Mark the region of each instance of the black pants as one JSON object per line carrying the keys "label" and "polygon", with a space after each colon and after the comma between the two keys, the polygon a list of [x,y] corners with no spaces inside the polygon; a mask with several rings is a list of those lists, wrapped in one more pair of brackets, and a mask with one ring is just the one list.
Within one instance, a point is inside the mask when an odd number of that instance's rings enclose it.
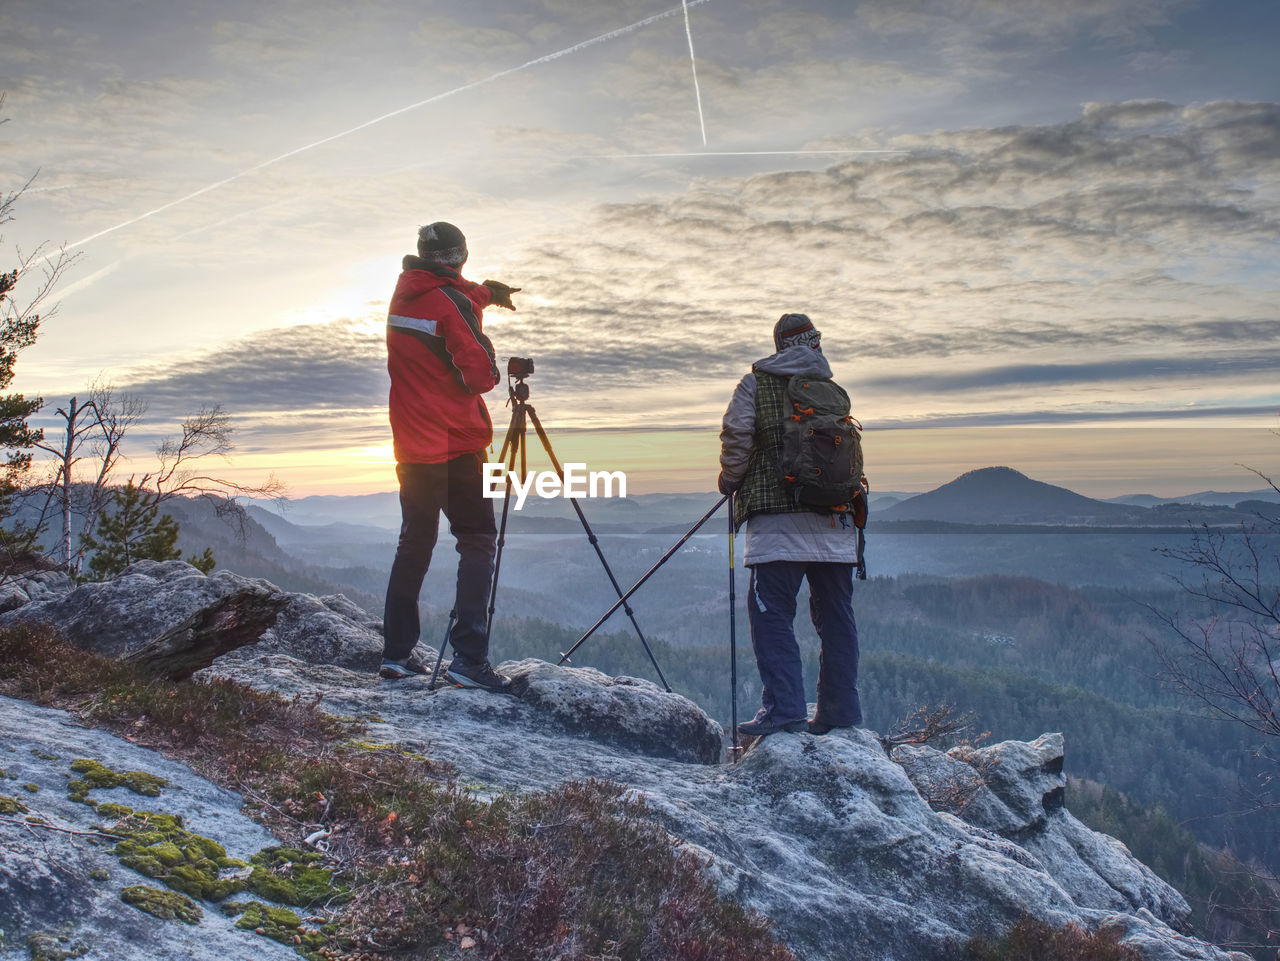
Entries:
{"label": "black pants", "polygon": [[438,536],[439,515],[442,510],[449,521],[459,557],[455,608],[458,618],[449,639],[456,654],[473,663],[488,658],[487,604],[493,576],[496,547],[496,531],[492,502],[482,495],[482,454],[468,454],[440,464],[397,464],[403,522],[387,589],[384,616],[384,658],[401,659],[407,657],[420,637],[418,598]]}

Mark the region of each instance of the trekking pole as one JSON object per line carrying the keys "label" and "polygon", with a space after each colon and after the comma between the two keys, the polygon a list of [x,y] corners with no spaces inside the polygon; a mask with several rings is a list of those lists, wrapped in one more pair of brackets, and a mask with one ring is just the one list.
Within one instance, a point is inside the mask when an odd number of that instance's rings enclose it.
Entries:
{"label": "trekking pole", "polygon": [[633,586],[623,593],[608,611],[567,651],[562,653],[557,664],[563,664],[588,638],[646,582],[648,578],[676,553],[697,530],[701,528],[728,498],[724,496],[673,545]]}
{"label": "trekking pole", "polygon": [[449,643],[449,639],[457,614],[456,609],[452,609],[450,613],[444,636],[439,647],[437,661],[431,679],[429,686],[429,690],[434,690],[436,686],[445,650]]}
{"label": "trekking pole", "polygon": [[730,752],[732,760],[735,764],[740,760],[742,748],[739,742],[738,725],[738,686],[736,666],[736,580],[734,539],[735,535],[735,495],[732,491],[727,495],[729,546],[729,611],[730,633],[731,699],[732,746]]}

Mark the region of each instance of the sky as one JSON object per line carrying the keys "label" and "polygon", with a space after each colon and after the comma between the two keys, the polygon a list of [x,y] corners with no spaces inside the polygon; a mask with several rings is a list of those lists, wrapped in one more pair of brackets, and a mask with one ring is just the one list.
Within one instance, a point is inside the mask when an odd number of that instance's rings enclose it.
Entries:
{"label": "sky", "polygon": [[[0,0],[0,190],[11,192],[36,175],[1,229],[0,266],[45,242],[79,257],[54,294],[59,306],[19,361],[13,388],[44,397],[49,412],[98,376],[148,403],[123,470],[145,472],[151,446],[199,407],[220,404],[234,420],[237,452],[223,472],[247,482],[274,471],[294,495],[393,490],[384,337],[387,300],[420,224],[447,219],[468,235],[467,277],[521,285],[516,312],[485,312],[499,357],[533,356],[532,399],[562,459],[629,473],[632,492],[714,489],[719,421],[737,380],[771,349],[771,326],[784,311],[809,313],[862,424],[873,490],[928,490],[972,468],[1002,464],[1094,496],[1258,488],[1247,466],[1280,475],[1280,73],[1273,67],[1280,8],[1273,0],[688,0],[533,0],[185,3]],[[508,419],[502,387],[488,397],[500,435]]]}

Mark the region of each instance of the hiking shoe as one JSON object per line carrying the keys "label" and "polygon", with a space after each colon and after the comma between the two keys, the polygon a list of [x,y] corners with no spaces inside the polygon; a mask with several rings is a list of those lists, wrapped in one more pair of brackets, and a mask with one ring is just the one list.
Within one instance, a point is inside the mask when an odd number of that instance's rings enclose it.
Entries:
{"label": "hiking shoe", "polygon": [[811,720],[807,722],[807,733],[817,736],[825,735],[834,730],[843,729],[843,726],[835,725],[831,725],[815,720]]}
{"label": "hiking shoe", "polygon": [[445,677],[457,686],[500,693],[509,693],[512,679],[495,671],[487,660],[477,665],[456,656],[445,671]]}
{"label": "hiking shoe", "polygon": [[379,671],[380,676],[386,679],[400,679],[413,676],[422,676],[430,674],[430,670],[416,660],[411,658],[402,659],[383,659]]}
{"label": "hiking shoe", "polygon": [[776,733],[797,733],[805,730],[808,722],[803,718],[787,722],[779,723],[767,717],[762,709],[753,720],[739,724],[737,729],[740,734],[753,737],[761,737]]}

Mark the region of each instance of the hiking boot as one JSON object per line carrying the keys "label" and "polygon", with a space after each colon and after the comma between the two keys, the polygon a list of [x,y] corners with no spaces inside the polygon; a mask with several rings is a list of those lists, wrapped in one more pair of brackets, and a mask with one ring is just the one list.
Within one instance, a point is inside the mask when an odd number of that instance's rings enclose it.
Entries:
{"label": "hiking boot", "polygon": [[408,677],[428,675],[432,672],[413,657],[399,659],[383,659],[378,674],[385,679],[400,679]]}
{"label": "hiking boot", "polygon": [[762,709],[753,720],[737,725],[739,734],[754,737],[761,737],[776,733],[797,733],[805,730],[807,722],[805,718],[779,723],[769,718]]}
{"label": "hiking boot", "polygon": [[455,657],[445,672],[446,679],[458,686],[465,688],[479,689],[500,693],[509,693],[512,679],[495,671],[487,660],[474,664],[459,657]]}
{"label": "hiking boot", "polygon": [[807,727],[807,733],[817,736],[825,735],[834,730],[840,730],[849,729],[857,725],[832,725],[821,722],[815,719],[808,722]]}

